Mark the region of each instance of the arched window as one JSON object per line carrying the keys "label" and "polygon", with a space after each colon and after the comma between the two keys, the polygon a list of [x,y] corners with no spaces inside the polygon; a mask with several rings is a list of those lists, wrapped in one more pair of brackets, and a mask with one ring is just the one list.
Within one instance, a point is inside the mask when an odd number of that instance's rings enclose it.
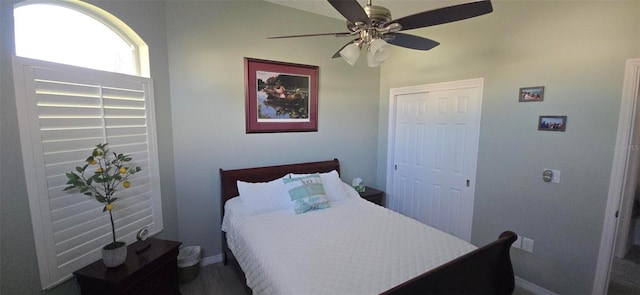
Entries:
{"label": "arched window", "polygon": [[26,1],[17,5],[14,11],[16,54],[19,56],[65,64],[113,72],[149,77],[148,64],[148,47],[137,34],[121,21],[105,11],[98,8],[79,1]]}
{"label": "arched window", "polygon": [[147,46],[127,25],[105,11],[80,1],[70,0],[46,1],[38,0],[19,3],[14,8],[16,52],[13,62],[16,103],[26,183],[42,289],[49,289],[72,277],[73,272],[99,259],[101,247],[109,243],[112,236],[108,215],[103,214],[104,205],[76,190],[63,191],[67,181],[64,173],[86,164],[86,157],[98,143],[108,143],[113,150],[131,156],[142,171],[134,176],[130,189],[119,191],[119,210],[114,210],[113,217],[118,240],[130,243],[134,241],[137,232],[145,226],[152,235],[162,231],[162,210],[154,110],[153,84],[150,78]]}

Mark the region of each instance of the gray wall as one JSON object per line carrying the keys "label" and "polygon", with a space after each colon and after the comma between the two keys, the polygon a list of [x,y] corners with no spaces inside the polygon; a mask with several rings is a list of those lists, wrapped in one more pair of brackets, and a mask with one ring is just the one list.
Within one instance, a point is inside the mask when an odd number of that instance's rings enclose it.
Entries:
{"label": "gray wall", "polygon": [[[478,18],[417,31],[421,35],[438,41],[443,44],[427,53],[404,50],[394,50],[390,59],[381,68],[378,175],[378,183],[385,184],[389,88],[483,77],[485,81],[480,138],[472,239],[475,244],[483,244],[497,237],[502,230],[510,229],[535,241],[533,254],[517,250],[512,251],[517,276],[561,294],[591,294],[607,197],[613,154],[609,147],[615,143],[625,63],[626,58],[640,57],[640,2],[590,1],[494,1],[494,13]],[[568,115],[566,132],[539,132],[536,126],[539,115]],[[545,102],[518,103],[518,89],[522,87],[545,85]],[[561,184],[542,183],[541,174],[544,168],[561,169]]]}
{"label": "gray wall", "polygon": [[[341,162],[342,178],[349,181],[356,176],[370,182],[375,182],[379,77],[379,69],[369,69],[362,61],[353,68],[340,59],[329,59],[348,39],[331,37],[281,40],[266,40],[265,36],[298,34],[313,32],[331,32],[344,30],[344,22],[260,1],[208,1],[204,2],[167,2],[167,30],[171,76],[171,88],[175,161],[176,189],[178,197],[178,219],[180,239],[186,245],[200,245],[204,247],[204,256],[212,256],[221,253],[220,228],[219,183],[218,170],[331,159],[337,157]],[[299,63],[319,66],[318,132],[300,133],[245,134],[244,57]],[[275,15],[287,16],[278,19]]]}

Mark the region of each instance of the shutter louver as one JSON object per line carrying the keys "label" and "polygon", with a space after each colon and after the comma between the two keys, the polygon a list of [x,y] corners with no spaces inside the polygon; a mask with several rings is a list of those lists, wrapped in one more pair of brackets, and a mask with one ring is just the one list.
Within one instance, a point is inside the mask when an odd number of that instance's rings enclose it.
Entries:
{"label": "shutter louver", "polygon": [[131,155],[133,159],[129,164],[141,167],[142,171],[131,177],[131,187],[127,189],[119,188],[113,212],[117,239],[129,243],[135,241],[135,233],[146,226],[152,234],[162,230],[162,220],[153,111],[152,83],[151,79],[62,65],[16,57],[14,61],[17,100],[23,153],[33,153],[31,161],[24,160],[27,179],[36,180],[28,188],[33,226],[43,288],[49,288],[69,278],[73,272],[101,258],[100,248],[112,241],[109,217],[103,210],[103,204],[74,190],[64,192],[67,180],[65,173],[85,164],[84,160],[98,143],[108,142],[112,151]]}

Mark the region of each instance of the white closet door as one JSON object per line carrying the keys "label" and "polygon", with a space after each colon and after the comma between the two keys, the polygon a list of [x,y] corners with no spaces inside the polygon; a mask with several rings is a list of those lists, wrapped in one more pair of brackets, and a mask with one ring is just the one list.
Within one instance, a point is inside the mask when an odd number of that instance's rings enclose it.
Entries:
{"label": "white closet door", "polygon": [[390,171],[390,186],[388,185],[390,208],[424,223],[469,241],[471,236],[477,152],[481,102],[481,79],[479,85],[467,85],[469,81],[463,81],[462,86],[455,83],[435,84],[396,90],[396,95],[392,95],[392,104],[394,119],[391,131],[390,158],[393,162]]}

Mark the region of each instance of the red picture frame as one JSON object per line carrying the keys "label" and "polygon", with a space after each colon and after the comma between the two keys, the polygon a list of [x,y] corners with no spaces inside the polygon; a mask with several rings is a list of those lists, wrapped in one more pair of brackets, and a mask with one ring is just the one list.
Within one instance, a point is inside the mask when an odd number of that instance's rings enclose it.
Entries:
{"label": "red picture frame", "polygon": [[300,132],[317,132],[318,120],[317,114],[318,96],[318,66],[307,65],[257,59],[244,57],[245,69],[245,101],[246,133]]}

